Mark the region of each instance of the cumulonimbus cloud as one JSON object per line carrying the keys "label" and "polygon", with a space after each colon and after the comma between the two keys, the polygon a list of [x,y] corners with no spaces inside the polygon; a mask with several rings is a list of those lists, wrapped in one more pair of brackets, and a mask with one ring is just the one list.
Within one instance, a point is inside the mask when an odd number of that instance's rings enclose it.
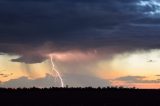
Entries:
{"label": "cumulonimbus cloud", "polygon": [[[24,1],[17,0],[13,1],[11,0],[3,1],[5,0],[0,0],[0,15],[1,13],[0,22],[0,52],[5,53],[12,54],[16,54],[20,56],[20,58],[11,60],[15,62],[19,62],[32,63],[41,62],[47,58],[44,55],[55,52],[63,52],[75,50],[84,51],[97,49],[102,48],[109,49],[113,49],[118,48],[122,51],[126,51],[138,49],[148,49],[159,48],[160,44],[158,40],[160,36],[158,36],[159,32],[159,16],[155,15],[149,16],[143,13],[149,10],[145,7],[137,4],[144,0],[80,0],[76,1],[70,0],[28,0],[22,0]],[[48,46],[44,45],[47,43]]]}

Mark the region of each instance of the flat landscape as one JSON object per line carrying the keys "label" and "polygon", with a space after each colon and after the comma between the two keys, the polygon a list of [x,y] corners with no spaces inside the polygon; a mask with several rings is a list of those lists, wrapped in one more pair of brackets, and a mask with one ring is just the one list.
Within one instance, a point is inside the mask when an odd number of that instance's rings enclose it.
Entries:
{"label": "flat landscape", "polygon": [[5,89],[1,88],[0,91],[0,96],[1,104],[12,106],[39,106],[159,106],[160,104],[160,100],[159,102],[160,96],[160,90],[156,90],[150,89],[146,90],[138,89],[134,89],[114,88],[100,88],[96,89],[92,88],[58,88],[42,89],[34,88],[26,89],[28,88],[22,89]]}

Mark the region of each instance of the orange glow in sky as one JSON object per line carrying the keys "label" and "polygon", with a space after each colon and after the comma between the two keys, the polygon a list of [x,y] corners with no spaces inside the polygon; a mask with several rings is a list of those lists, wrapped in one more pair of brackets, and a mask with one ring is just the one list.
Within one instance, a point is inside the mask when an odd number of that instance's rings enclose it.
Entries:
{"label": "orange glow in sky", "polygon": [[[73,67],[66,68],[67,66],[62,65],[66,62],[67,63],[71,62],[72,64],[75,60],[80,62],[76,65],[81,64],[81,66],[83,66],[82,62],[87,61],[88,63],[92,63],[94,64],[90,65],[85,64],[84,68],[86,72],[86,74],[89,74],[101,79],[105,80],[109,80],[112,84],[114,86],[136,87],[141,88],[160,88],[160,84],[158,83],[154,83],[154,80],[156,80],[160,79],[158,75],[160,75],[160,58],[159,60],[160,54],[160,50],[152,50],[148,52],[144,51],[138,51],[130,53],[128,52],[120,54],[115,55],[113,58],[109,59],[102,58],[100,59],[96,58],[97,53],[93,52],[94,53],[87,52],[89,53],[77,52],[72,52],[56,53],[52,53],[53,57],[59,65],[62,72],[61,73],[65,75],[66,72],[71,74],[75,72],[70,71]],[[46,73],[51,74],[51,64],[49,60],[47,60],[41,63],[32,64],[28,64],[16,62],[11,62],[10,60],[19,56],[1,55],[0,56],[0,74],[5,74],[9,76],[5,77],[0,77],[1,82],[4,82],[9,80],[18,78],[24,76],[25,76],[31,79],[35,79],[45,77]],[[140,80],[145,81],[153,81],[153,84],[152,82],[148,83],[146,82],[142,83],[142,82],[129,83],[126,81],[122,81],[114,80],[120,77],[124,77],[126,76],[142,76],[146,78]],[[81,70],[78,72],[81,73]],[[63,62],[63,64],[60,63]]]}

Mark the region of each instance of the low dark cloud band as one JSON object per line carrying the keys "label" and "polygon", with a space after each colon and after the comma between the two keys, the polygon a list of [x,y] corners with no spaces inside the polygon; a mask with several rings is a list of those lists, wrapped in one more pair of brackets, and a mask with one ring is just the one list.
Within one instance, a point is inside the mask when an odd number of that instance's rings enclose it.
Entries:
{"label": "low dark cloud band", "polygon": [[[147,15],[144,13],[151,11],[150,9],[136,4],[140,2],[140,0],[75,0],[44,0],[13,0],[6,0],[8,1],[0,0],[0,15],[1,13],[0,22],[0,52],[2,52],[21,55],[22,57],[18,59],[14,59],[13,61],[19,61],[26,60],[23,58],[39,55],[35,62],[39,61],[40,53],[36,51],[39,49],[46,49],[47,52],[62,51],[72,50],[76,49],[81,50],[85,50],[103,48],[119,48],[123,50],[121,51],[126,51],[138,49],[148,49],[159,48],[160,44],[158,40],[160,38],[159,33],[159,25],[160,19],[158,15],[152,16]],[[43,48],[46,43],[50,47]],[[27,50],[23,49],[27,47]]]}

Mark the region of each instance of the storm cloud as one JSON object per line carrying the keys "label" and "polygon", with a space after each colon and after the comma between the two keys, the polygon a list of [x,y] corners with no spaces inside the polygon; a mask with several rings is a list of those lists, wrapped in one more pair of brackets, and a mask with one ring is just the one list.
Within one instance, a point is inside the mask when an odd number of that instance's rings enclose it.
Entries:
{"label": "storm cloud", "polygon": [[[156,0],[152,0],[156,2],[154,3],[149,0],[147,3],[143,0],[75,0],[22,0],[0,0],[0,41],[0,52],[4,53],[20,55],[20,57],[11,61],[15,62],[36,63],[41,62],[47,58],[43,55],[50,53],[60,51],[67,51],[72,50],[87,51],[87,50],[103,48],[103,50],[108,49],[113,49],[116,53],[115,47],[119,51],[127,51],[141,49],[150,49],[159,48],[160,46],[159,39],[160,17],[158,13],[160,6],[155,3],[159,2]],[[142,5],[145,3],[147,5]]]}

